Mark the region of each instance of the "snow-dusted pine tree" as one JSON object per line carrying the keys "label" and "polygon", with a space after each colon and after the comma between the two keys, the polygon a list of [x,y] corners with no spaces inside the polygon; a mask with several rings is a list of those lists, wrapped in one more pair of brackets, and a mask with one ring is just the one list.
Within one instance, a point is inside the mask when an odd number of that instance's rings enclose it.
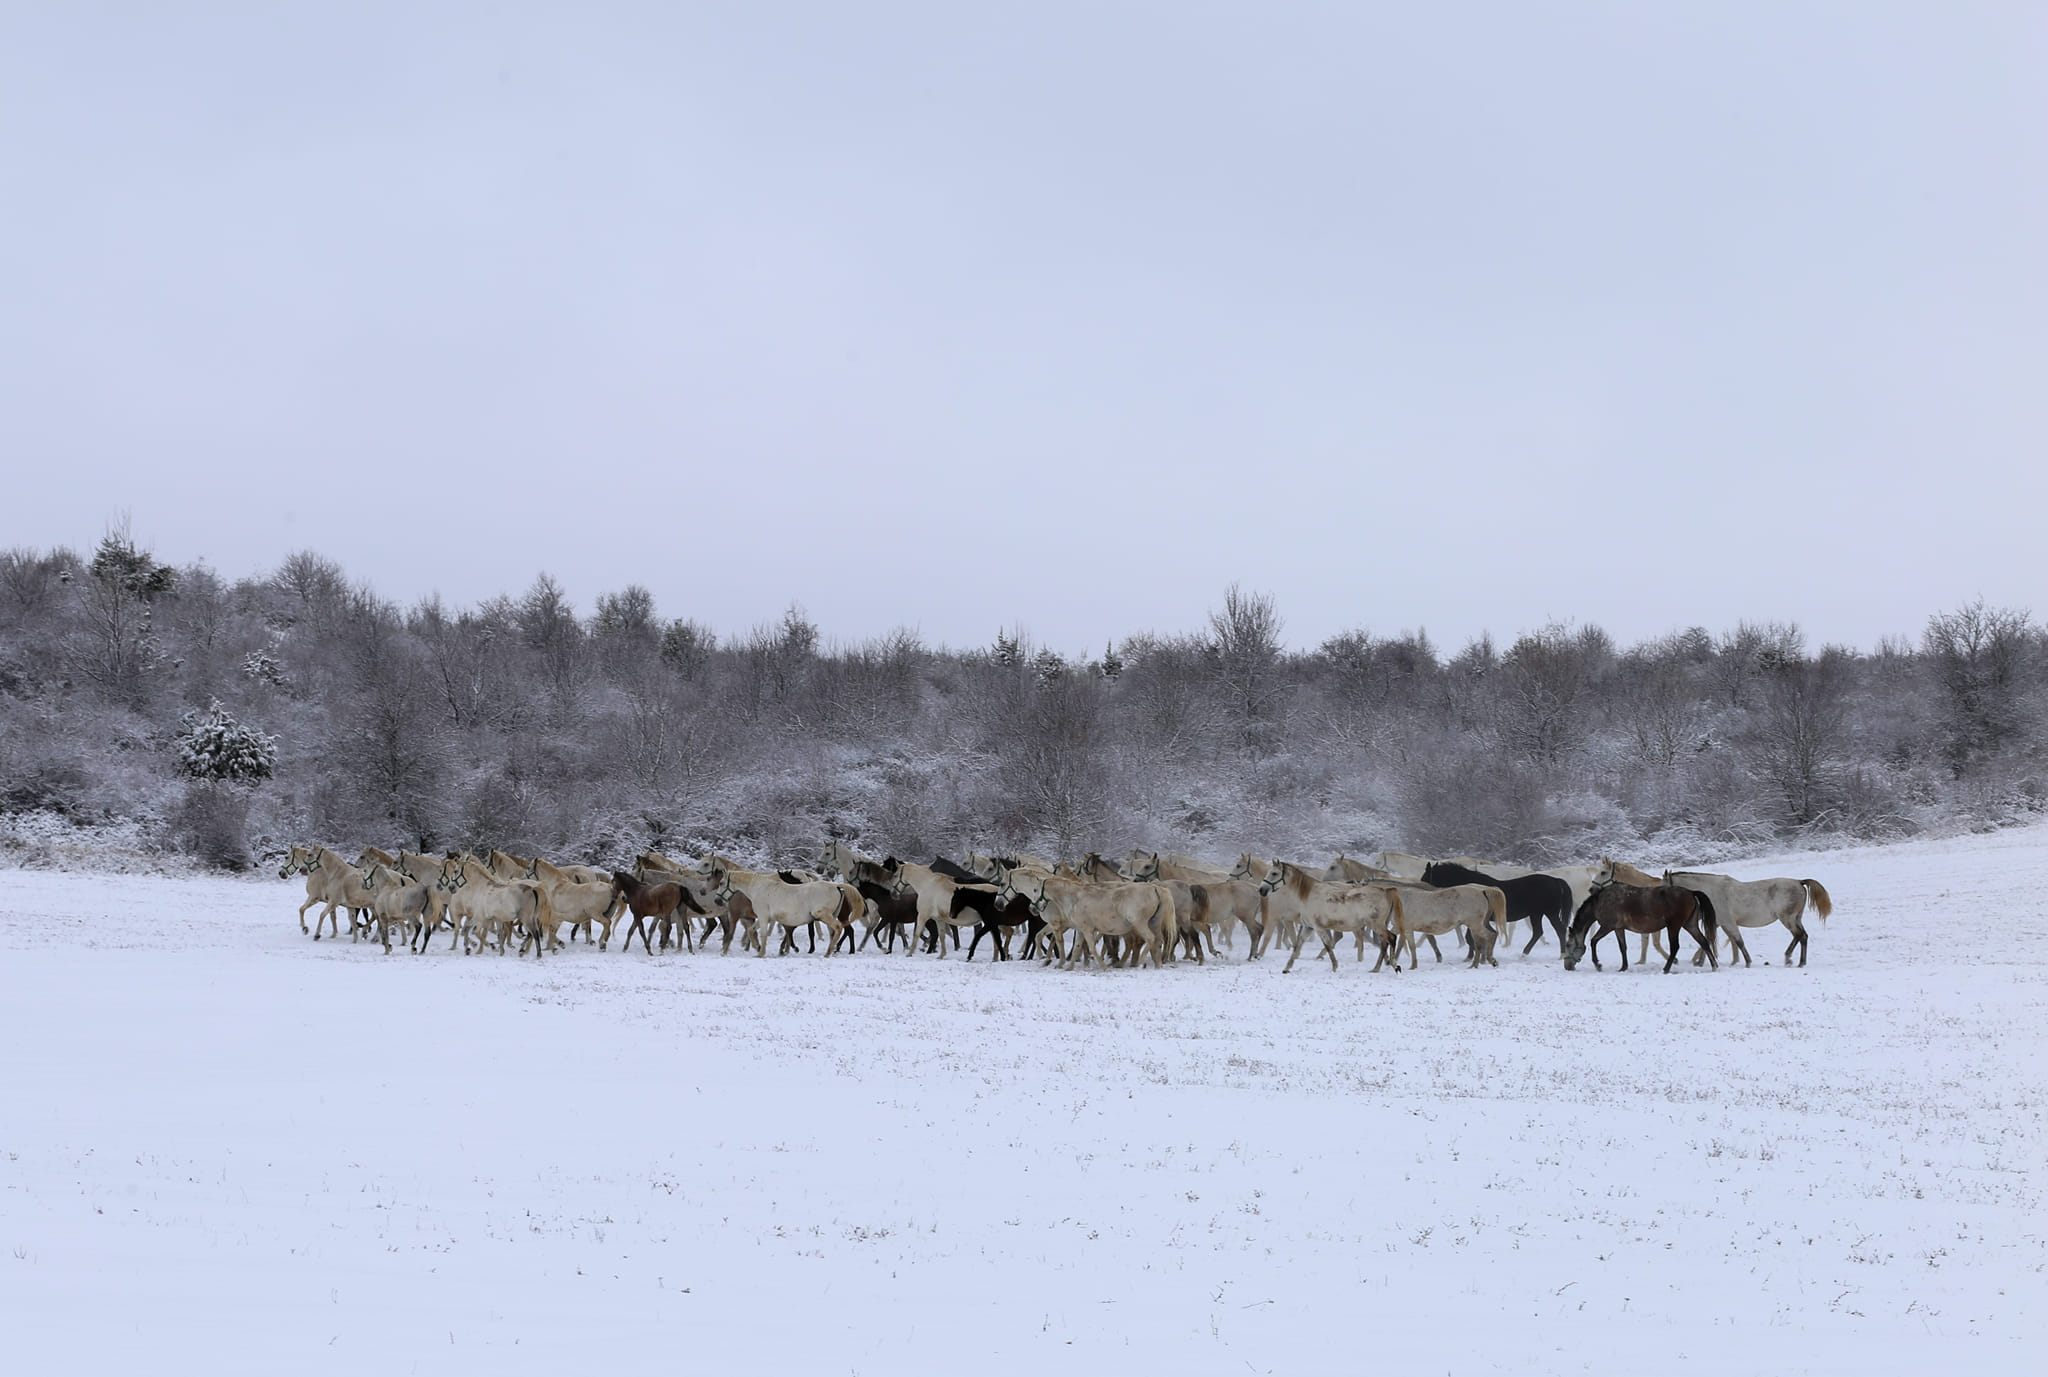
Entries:
{"label": "snow-dusted pine tree", "polygon": [[181,720],[185,729],[176,737],[181,770],[191,778],[249,784],[272,776],[277,758],[277,739],[239,723],[215,698],[205,713],[187,712]]}

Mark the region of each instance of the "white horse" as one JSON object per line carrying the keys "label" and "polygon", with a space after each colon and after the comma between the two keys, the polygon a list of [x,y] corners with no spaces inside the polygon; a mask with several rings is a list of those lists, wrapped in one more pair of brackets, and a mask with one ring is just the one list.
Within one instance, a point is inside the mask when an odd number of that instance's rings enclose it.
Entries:
{"label": "white horse", "polygon": [[[754,909],[753,939],[757,944],[757,956],[766,957],[769,933],[778,926],[793,936],[794,930],[818,922],[826,927],[829,939],[826,954],[831,957],[845,926],[859,918],[865,905],[857,889],[825,880],[790,884],[776,874],[746,871],[715,855],[706,858],[698,867],[713,883],[713,899],[728,904],[735,890],[745,895]],[[784,951],[794,944],[786,937]]]}
{"label": "white horse", "polygon": [[1832,900],[1823,886],[1814,879],[1773,878],[1753,881],[1740,881],[1728,876],[1696,871],[1666,871],[1662,882],[1706,893],[1714,906],[1716,919],[1747,967],[1753,963],[1738,930],[1783,924],[1793,936],[1784,953],[1784,963],[1790,965],[1793,949],[1798,949],[1800,967],[1806,965],[1809,936],[1802,919],[1809,902],[1824,922],[1832,914]]}
{"label": "white horse", "polygon": [[311,931],[315,941],[319,940],[321,923],[328,923],[334,936],[338,938],[337,907],[348,907],[351,912],[353,933],[355,927],[354,911],[368,907],[360,890],[361,872],[357,866],[326,846],[293,844],[279,872],[280,880],[303,874],[307,897],[297,911],[303,934],[307,930],[306,911],[317,904],[326,906],[315,918]]}
{"label": "white horse", "polygon": [[391,930],[395,926],[406,932],[409,939],[425,924],[425,915],[433,903],[433,892],[427,884],[411,879],[385,863],[373,860],[362,874],[361,885],[385,952],[391,952]]}
{"label": "white horse", "polygon": [[525,880],[501,881],[482,860],[467,855],[447,858],[435,883],[436,891],[447,895],[447,910],[460,921],[466,921],[479,936],[478,951],[483,941],[495,935],[501,955],[515,932],[524,931],[518,954],[522,956],[531,943],[539,960],[551,944],[558,945],[549,897],[540,886]]}
{"label": "white horse", "polygon": [[1430,863],[1427,858],[1391,850],[1384,850],[1380,853],[1376,867],[1399,879],[1418,882]]}
{"label": "white horse", "polygon": [[1422,886],[1400,886],[1404,906],[1398,918],[1398,932],[1411,957],[1410,971],[1418,965],[1417,936],[1432,938],[1464,928],[1470,949],[1469,964],[1475,968],[1483,962],[1498,965],[1493,955],[1494,944],[1507,930],[1505,894],[1493,886],[1461,885],[1438,889]]}
{"label": "white horse", "polygon": [[1074,948],[1061,959],[1061,969],[1068,969],[1084,953],[1098,965],[1105,965],[1098,939],[1110,935],[1128,941],[1130,965],[1149,953],[1155,967],[1160,966],[1175,929],[1172,893],[1163,885],[1152,883],[1097,883],[1072,879],[1022,868],[1004,871],[996,889],[1003,900],[1021,894],[1046,923],[1048,933],[1057,927],[1075,934]]}
{"label": "white horse", "polygon": [[1405,905],[1400,889],[1390,885],[1321,880],[1291,863],[1273,862],[1260,882],[1260,889],[1267,897],[1268,921],[1288,936],[1292,949],[1282,974],[1292,970],[1311,931],[1321,939],[1323,957],[1327,957],[1334,973],[1340,968],[1334,951],[1343,933],[1356,935],[1356,961],[1361,962],[1368,933],[1373,937],[1377,952],[1374,973],[1390,964],[1399,971],[1394,939]]}

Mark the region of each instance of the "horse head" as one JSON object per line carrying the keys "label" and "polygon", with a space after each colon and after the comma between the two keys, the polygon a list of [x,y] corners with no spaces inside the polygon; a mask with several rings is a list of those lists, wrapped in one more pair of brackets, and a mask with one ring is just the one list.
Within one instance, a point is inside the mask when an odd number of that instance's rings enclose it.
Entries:
{"label": "horse head", "polygon": [[1573,970],[1587,952],[1587,936],[1594,923],[1595,912],[1600,890],[1596,887],[1578,907],[1569,928],[1564,951],[1564,962],[1566,970]]}

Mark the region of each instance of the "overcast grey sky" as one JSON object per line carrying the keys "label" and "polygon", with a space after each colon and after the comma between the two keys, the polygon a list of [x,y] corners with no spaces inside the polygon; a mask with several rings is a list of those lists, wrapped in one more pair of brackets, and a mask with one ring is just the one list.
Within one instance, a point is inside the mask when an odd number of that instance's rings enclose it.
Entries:
{"label": "overcast grey sky", "polygon": [[1798,619],[1815,638],[1867,643],[1974,595],[2048,609],[2042,529],[2048,449],[2048,8],[2037,4],[784,4],[0,6],[0,464],[0,545],[91,544],[121,508],[162,557],[248,574],[310,545],[404,601],[432,590],[465,602],[555,573],[585,610],[599,591],[641,581],[666,611],[741,629],[798,599],[839,638],[916,624],[930,640],[978,644],[1010,622],[1076,651],[1132,630],[1192,628],[1233,579],[1275,593],[1300,645],[1348,625],[1427,626],[1444,643],[1577,617],[1627,638],[1740,617]]}

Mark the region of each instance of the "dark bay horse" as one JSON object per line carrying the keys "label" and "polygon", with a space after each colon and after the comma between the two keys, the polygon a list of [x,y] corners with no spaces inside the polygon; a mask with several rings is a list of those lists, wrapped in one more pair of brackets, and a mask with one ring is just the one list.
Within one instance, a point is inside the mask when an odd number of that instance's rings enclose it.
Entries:
{"label": "dark bay horse", "polygon": [[1506,899],[1506,917],[1508,921],[1528,920],[1531,925],[1531,935],[1523,950],[1524,956],[1542,939],[1545,920],[1552,924],[1561,947],[1565,944],[1567,926],[1572,917],[1572,896],[1570,884],[1554,875],[1532,874],[1508,880],[1497,879],[1462,864],[1438,861],[1426,866],[1421,883],[1440,888],[1469,884],[1491,886],[1502,891]]}
{"label": "dark bay horse", "polygon": [[685,941],[694,953],[690,922],[685,913],[703,914],[704,910],[687,888],[676,882],[646,882],[625,871],[620,871],[613,874],[612,887],[615,898],[623,896],[634,918],[622,946],[622,951],[629,947],[634,932],[641,934],[645,951],[651,955],[653,950],[651,937],[645,922],[650,918],[662,927],[663,947],[668,945],[668,928],[671,924],[680,927]]}
{"label": "dark bay horse", "polygon": [[[1601,969],[1597,954],[1597,941],[1613,932],[1621,952],[1621,970],[1628,970],[1625,933],[1664,933],[1668,957],[1663,969],[1668,974],[1677,961],[1678,935],[1682,930],[1690,934],[1718,969],[1714,953],[1716,920],[1712,902],[1704,893],[1671,885],[1641,887],[1616,882],[1594,887],[1573,917],[1563,961],[1567,970],[1575,969],[1578,960],[1590,952],[1596,969]],[[1586,937],[1592,932],[1590,947]]]}

